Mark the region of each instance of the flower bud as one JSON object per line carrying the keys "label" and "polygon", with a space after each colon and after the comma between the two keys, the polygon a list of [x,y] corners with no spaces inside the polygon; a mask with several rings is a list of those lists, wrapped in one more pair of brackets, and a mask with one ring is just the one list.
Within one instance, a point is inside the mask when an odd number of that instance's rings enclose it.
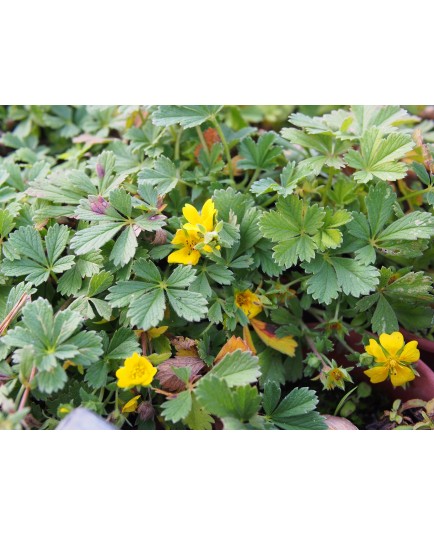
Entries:
{"label": "flower bud", "polygon": [[162,229],[158,229],[155,234],[155,236],[152,242],[153,245],[161,245],[166,243],[167,239],[167,233],[166,231]]}
{"label": "flower bud", "polygon": [[138,405],[137,412],[141,420],[145,422],[153,419],[155,414],[155,410],[151,402],[147,401],[143,401],[139,406]]}
{"label": "flower bud", "polygon": [[90,202],[90,207],[93,212],[97,214],[101,214],[101,215],[105,214],[107,209],[109,206],[109,202],[105,200],[102,196],[98,196],[97,198]]}
{"label": "flower bud", "polygon": [[103,179],[105,175],[105,170],[101,163],[98,162],[96,165],[96,170],[97,176],[101,179]]}

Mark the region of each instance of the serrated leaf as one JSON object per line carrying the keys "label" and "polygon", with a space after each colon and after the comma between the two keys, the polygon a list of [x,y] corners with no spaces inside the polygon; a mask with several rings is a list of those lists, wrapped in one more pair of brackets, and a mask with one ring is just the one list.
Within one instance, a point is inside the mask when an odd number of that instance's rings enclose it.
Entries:
{"label": "serrated leaf", "polygon": [[214,419],[210,415],[204,408],[200,406],[193,392],[192,395],[192,404],[190,412],[183,422],[192,430],[211,430]]}
{"label": "serrated leaf", "polygon": [[176,187],[179,179],[176,166],[170,159],[164,156],[160,156],[156,161],[155,159],[153,168],[147,168],[140,172],[138,176],[139,184],[146,185],[147,183],[156,187],[160,195],[165,195]]}
{"label": "serrated leaf", "polygon": [[250,420],[257,412],[259,408],[261,399],[256,388],[249,385],[238,387],[231,390],[225,381],[214,376],[207,375],[198,382],[195,392],[199,402],[210,414],[215,415],[220,418],[231,417],[238,419],[244,422]]}
{"label": "serrated leaf", "polygon": [[166,291],[169,302],[176,314],[188,321],[198,321],[207,314],[207,301],[200,293],[174,288],[168,288]]}
{"label": "serrated leaf", "polygon": [[104,386],[107,382],[108,370],[108,365],[105,361],[101,360],[94,363],[89,367],[84,378],[91,388],[100,388]]}
{"label": "serrated leaf", "polygon": [[385,137],[379,128],[371,128],[365,131],[360,140],[360,152],[353,150],[348,151],[345,160],[348,165],[359,171],[354,174],[354,178],[358,182],[364,183],[368,182],[374,178],[387,181],[393,181],[404,178],[407,169],[406,165],[398,161],[415,146],[411,137],[405,134],[392,133]]}
{"label": "serrated leaf", "polygon": [[155,289],[133,300],[128,309],[127,315],[133,325],[145,330],[158,326],[163,318],[165,309],[164,289]]}
{"label": "serrated leaf", "polygon": [[123,228],[123,223],[115,222],[103,222],[80,230],[76,232],[71,241],[71,246],[77,254],[82,255],[99,249],[105,245],[110,240]]}
{"label": "serrated leaf", "polygon": [[218,105],[178,105],[174,106],[160,106],[153,114],[152,121],[154,125],[167,127],[171,125],[178,124],[185,128],[190,128],[201,125],[204,122],[214,117],[221,110],[222,106]]}
{"label": "serrated leaf", "polygon": [[215,366],[212,369],[208,374],[225,380],[230,387],[249,384],[255,382],[261,373],[259,367],[258,358],[249,352],[245,352],[237,349],[235,352],[229,353]]}
{"label": "serrated leaf", "polygon": [[274,167],[274,162],[277,156],[281,154],[281,148],[274,146],[276,139],[274,132],[269,132],[259,137],[256,143],[250,137],[243,140],[240,149],[240,155],[242,158],[236,165],[241,169],[268,169]]}
{"label": "serrated leaf", "polygon": [[111,339],[105,355],[105,359],[124,359],[130,356],[139,349],[139,342],[134,332],[129,329],[120,327],[113,335]]}
{"label": "serrated leaf", "polygon": [[316,205],[308,206],[300,199],[294,196],[284,199],[280,197],[276,205],[276,210],[265,214],[261,217],[260,224],[260,228],[264,236],[279,244],[273,247],[274,253],[274,258],[279,264],[288,268],[295,264],[299,260],[303,261],[313,259],[317,246],[313,238],[322,227],[325,216],[324,210]]}
{"label": "serrated leaf", "polygon": [[161,406],[163,410],[161,414],[165,419],[170,421],[174,423],[178,422],[188,416],[192,408],[192,396],[190,391],[186,390],[181,392],[174,398],[168,400],[164,402]]}

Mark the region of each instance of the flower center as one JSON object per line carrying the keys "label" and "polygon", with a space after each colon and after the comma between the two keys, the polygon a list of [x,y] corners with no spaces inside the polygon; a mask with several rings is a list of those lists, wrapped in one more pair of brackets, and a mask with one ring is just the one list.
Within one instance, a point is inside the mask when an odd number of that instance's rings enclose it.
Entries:
{"label": "flower center", "polygon": [[331,374],[335,381],[339,381],[342,380],[343,376],[342,372],[340,370],[336,369],[331,371]]}
{"label": "flower center", "polygon": [[131,377],[133,380],[137,380],[146,374],[146,365],[141,363],[134,366],[131,371]]}
{"label": "flower center", "polygon": [[390,359],[389,362],[389,366],[390,372],[392,375],[396,375],[396,371],[397,361],[394,359]]}

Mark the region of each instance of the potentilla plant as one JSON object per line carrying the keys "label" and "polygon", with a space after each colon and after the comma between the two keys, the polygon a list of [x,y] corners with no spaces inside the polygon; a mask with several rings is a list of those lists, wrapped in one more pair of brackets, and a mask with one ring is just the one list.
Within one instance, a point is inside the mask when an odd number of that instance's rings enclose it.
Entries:
{"label": "potentilla plant", "polygon": [[[420,375],[419,338],[433,340],[432,286],[434,218],[433,162],[434,122],[422,119],[418,106],[407,110],[397,106],[305,107],[200,106],[9,106],[0,108],[0,428],[55,428],[75,407],[86,407],[123,429],[327,429],[326,413],[347,407],[352,396],[354,422],[361,423],[374,386],[388,384],[402,394]],[[383,408],[373,406],[367,413],[383,412],[391,407],[389,400]]]}

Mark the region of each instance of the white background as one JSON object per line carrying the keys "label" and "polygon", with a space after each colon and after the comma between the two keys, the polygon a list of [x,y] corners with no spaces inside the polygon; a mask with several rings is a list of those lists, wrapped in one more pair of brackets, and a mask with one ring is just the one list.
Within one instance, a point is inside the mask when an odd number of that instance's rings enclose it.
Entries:
{"label": "white background", "polygon": [[[274,0],[164,1],[14,1],[0,10],[0,102],[4,104],[66,104],[182,103],[303,104],[433,104],[432,38],[433,8],[428,1],[303,2]],[[100,432],[4,433],[0,433],[0,529],[2,534],[58,536],[80,535],[187,534],[193,535],[314,534],[352,535],[367,534],[428,534],[432,516],[433,448],[430,434],[397,432],[168,432],[105,433]]]}

